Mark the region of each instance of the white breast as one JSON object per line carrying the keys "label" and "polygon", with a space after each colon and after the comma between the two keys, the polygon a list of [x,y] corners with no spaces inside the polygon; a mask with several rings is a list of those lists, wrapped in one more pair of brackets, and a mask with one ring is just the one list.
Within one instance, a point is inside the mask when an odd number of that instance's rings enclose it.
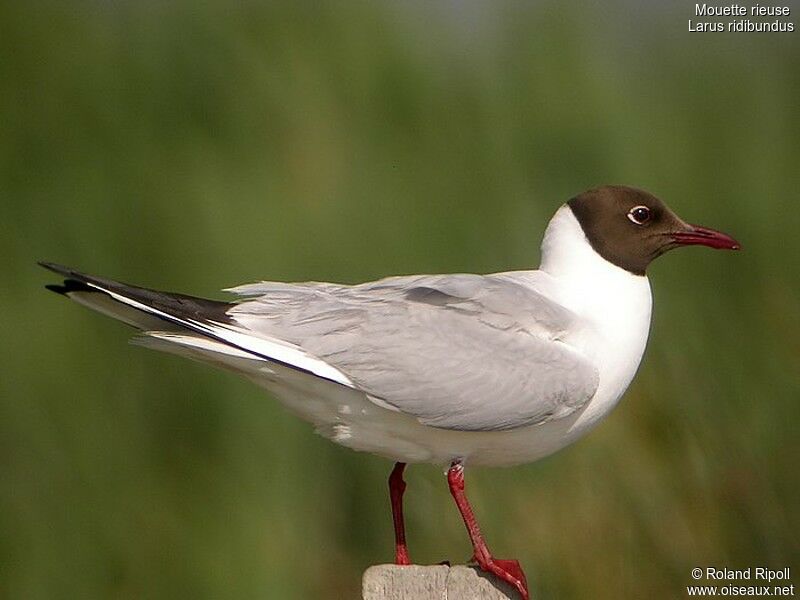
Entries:
{"label": "white breast", "polygon": [[569,207],[564,205],[551,220],[542,245],[542,263],[540,269],[552,276],[555,281],[551,288],[554,299],[580,316],[585,325],[564,340],[579,348],[598,366],[601,381],[596,394],[569,431],[578,436],[605,416],[616,404],[634,377],[645,349],[650,327],[652,298],[648,277],[635,275],[607,261],[594,251]]}
{"label": "white breast", "polygon": [[542,261],[539,271],[514,273],[515,280],[520,283],[528,282],[535,290],[568,308],[579,316],[579,325],[565,334],[563,341],[577,348],[597,366],[599,373],[599,385],[595,394],[585,407],[566,418],[507,432],[494,432],[470,439],[471,444],[463,445],[473,452],[464,452],[471,464],[490,465],[510,465],[535,461],[568,445],[587,432],[612,410],[626,390],[636,373],[645,349],[650,325],[652,298],[648,278],[634,275],[608,262],[594,251],[569,207],[565,205],[558,211],[549,224],[542,245]]}

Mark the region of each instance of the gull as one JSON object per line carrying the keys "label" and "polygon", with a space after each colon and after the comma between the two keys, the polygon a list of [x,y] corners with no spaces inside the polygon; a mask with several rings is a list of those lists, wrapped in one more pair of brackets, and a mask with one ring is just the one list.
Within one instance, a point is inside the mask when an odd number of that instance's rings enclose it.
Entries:
{"label": "gull", "polygon": [[488,549],[465,492],[464,465],[507,466],[533,462],[575,441],[608,415],[631,383],[645,350],[651,320],[652,296],[646,269],[653,260],[671,249],[692,244],[736,251],[740,243],[722,232],[686,223],[653,194],[626,186],[601,186],[577,195],[559,208],[547,226],[542,243],[540,269],[496,273],[395,276],[363,284],[257,282],[227,289],[239,298],[225,302],[148,289],[90,275],[53,263],[39,263],[64,277],[64,282],[47,288],[139,329],[135,343],[191,358],[240,374],[266,389],[290,411],[313,425],[316,432],[350,449],[370,452],[396,462],[388,482],[395,535],[395,564],[410,565],[403,518],[404,470],[408,463],[432,463],[444,466],[450,491],[464,521],[478,567],[509,583],[527,600],[530,590],[518,560],[495,558]]}

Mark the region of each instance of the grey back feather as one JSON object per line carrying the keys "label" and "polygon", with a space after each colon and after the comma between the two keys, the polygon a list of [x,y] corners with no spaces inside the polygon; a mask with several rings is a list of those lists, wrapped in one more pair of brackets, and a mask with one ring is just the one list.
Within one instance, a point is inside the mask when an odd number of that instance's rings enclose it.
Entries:
{"label": "grey back feather", "polygon": [[567,416],[590,400],[598,385],[598,371],[583,355],[559,339],[575,318],[574,314],[506,274],[484,276],[463,274],[396,277],[354,286],[319,283],[295,284],[263,282],[229,290],[246,297],[227,312],[237,323],[259,334],[291,342],[346,373],[357,386],[375,400],[419,419],[422,423],[441,428],[477,431],[507,430]]}

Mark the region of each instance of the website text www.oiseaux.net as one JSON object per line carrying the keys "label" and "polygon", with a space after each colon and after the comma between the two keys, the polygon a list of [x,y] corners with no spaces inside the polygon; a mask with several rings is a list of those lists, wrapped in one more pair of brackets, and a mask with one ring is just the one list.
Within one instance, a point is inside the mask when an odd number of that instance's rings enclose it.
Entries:
{"label": "website text www.oiseaux.net", "polygon": [[691,585],[686,587],[686,592],[688,596],[706,597],[710,596],[731,597],[790,597],[795,596],[795,586],[790,580],[790,571],[788,567],[780,570],[761,568],[734,569],[709,567],[704,569],[698,567],[693,569],[691,575],[694,580],[706,579],[705,585]]}

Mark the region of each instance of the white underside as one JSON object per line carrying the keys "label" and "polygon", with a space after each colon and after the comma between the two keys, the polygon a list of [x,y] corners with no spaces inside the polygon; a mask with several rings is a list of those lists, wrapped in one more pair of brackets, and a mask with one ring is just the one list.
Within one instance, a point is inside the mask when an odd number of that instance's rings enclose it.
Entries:
{"label": "white underside", "polygon": [[651,311],[651,293],[647,278],[630,274],[606,261],[594,252],[569,208],[564,206],[556,214],[548,227],[542,247],[543,260],[540,270],[508,273],[507,277],[528,285],[581,316],[581,327],[566,333],[561,340],[579,350],[595,364],[599,372],[599,385],[592,399],[580,409],[567,417],[514,430],[481,432],[449,430],[423,425],[415,418],[377,404],[357,389],[252,356],[245,351],[231,349],[221,342],[173,332],[152,332],[141,343],[208,361],[243,374],[278,397],[289,410],[313,424],[319,433],[340,444],[356,450],[372,452],[396,461],[448,464],[457,458],[475,465],[511,465],[534,461],[567,445],[589,430],[611,411],[629,385],[639,365],[647,341]]}

